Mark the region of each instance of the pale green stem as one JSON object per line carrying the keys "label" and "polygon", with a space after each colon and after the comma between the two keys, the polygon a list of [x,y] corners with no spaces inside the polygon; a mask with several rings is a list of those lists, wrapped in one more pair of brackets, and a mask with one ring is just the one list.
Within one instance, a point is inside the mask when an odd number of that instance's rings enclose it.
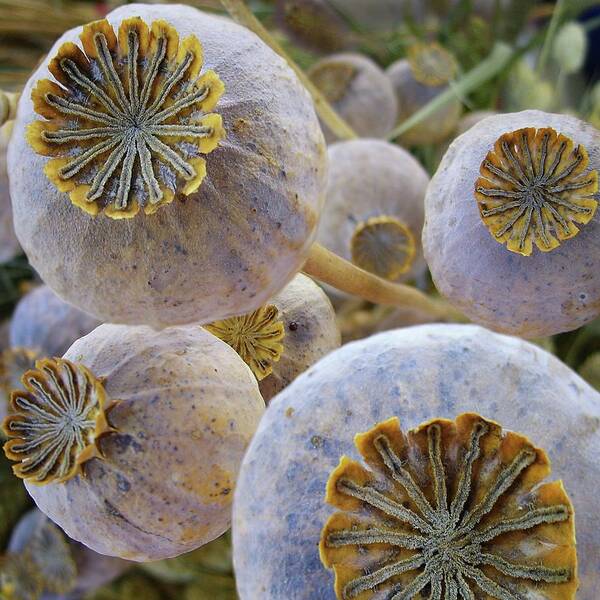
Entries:
{"label": "pale green stem", "polygon": [[544,71],[552,46],[556,33],[560,24],[561,18],[565,4],[565,0],[557,0],[555,6],[542,48],[538,57],[536,68],[537,73],[541,75]]}
{"label": "pale green stem", "polygon": [[288,65],[293,69],[304,86],[312,96],[318,116],[339,139],[354,139],[358,137],[352,129],[335,111],[324,96],[301,69],[292,59],[255,16],[243,0],[221,0],[222,4],[234,20],[257,34],[266,44],[287,61]]}
{"label": "pale green stem", "polygon": [[388,139],[393,140],[427,119],[434,113],[457,97],[466,96],[502,71],[512,58],[514,52],[513,48],[502,42],[497,42],[488,56],[481,63],[465,74],[446,90],[437,96],[399,125],[389,134]]}

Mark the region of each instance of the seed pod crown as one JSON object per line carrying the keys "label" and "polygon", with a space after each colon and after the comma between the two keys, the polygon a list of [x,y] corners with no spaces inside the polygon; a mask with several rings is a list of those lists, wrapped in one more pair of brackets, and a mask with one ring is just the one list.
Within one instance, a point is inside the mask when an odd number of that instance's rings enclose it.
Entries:
{"label": "seed pod crown", "polygon": [[224,134],[220,115],[211,112],[225,89],[216,72],[210,70],[200,75],[203,59],[202,45],[193,35],[180,42],[177,31],[164,20],[156,20],[149,27],[139,16],[122,20],[118,32],[104,19],[85,26],[80,36],[83,49],[71,42],[64,43],[49,63],[48,68],[57,81],[41,79],[31,93],[35,111],[46,119],[30,123],[26,138],[37,153],[53,157],[45,166],[45,174],[60,191],[68,192],[71,202],[93,216],[101,212],[112,218],[131,218],[142,208],[148,214],[171,202],[177,193],[188,195],[197,190],[206,174],[206,163],[203,156],[216,148]]}

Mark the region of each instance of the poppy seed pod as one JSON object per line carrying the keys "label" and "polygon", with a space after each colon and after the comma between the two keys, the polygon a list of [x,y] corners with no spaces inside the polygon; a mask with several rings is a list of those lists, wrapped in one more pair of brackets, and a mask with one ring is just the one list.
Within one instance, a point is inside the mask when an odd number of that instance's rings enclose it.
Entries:
{"label": "poppy seed pod", "polygon": [[332,304],[323,290],[311,279],[299,273],[281,292],[272,298],[271,303],[277,307],[280,318],[284,326],[285,334],[281,356],[278,362],[274,364],[272,373],[259,382],[259,388],[266,403],[286,387],[298,376],[324,356],[339,347],[341,343],[340,332],[336,322],[336,317]]}
{"label": "poppy seed pod", "polygon": [[31,349],[40,356],[62,356],[75,341],[87,334],[101,324],[98,320],[61,300],[54,293],[48,286],[43,285],[27,293],[18,303],[12,317],[10,327],[10,346]]}
{"label": "poppy seed pod", "polygon": [[[417,43],[408,50],[408,58],[399,60],[389,66],[386,72],[395,90],[398,103],[398,120],[401,124],[424,105],[447,89],[450,81],[455,77],[457,70],[456,60],[449,52],[437,44],[425,44]],[[440,108],[427,118],[404,133],[399,140],[405,146],[440,143],[445,140],[456,127],[462,111],[461,100],[457,97]]]}
{"label": "poppy seed pod", "polygon": [[481,121],[452,143],[428,188],[425,203],[426,218],[423,233],[424,253],[437,288],[469,318],[492,329],[525,337],[542,337],[577,328],[600,314],[600,277],[593,258],[600,250],[600,227],[595,213],[598,195],[598,170],[600,166],[600,132],[576,117],[532,111],[494,116]]}
{"label": "poppy seed pod", "polygon": [[[79,596],[88,593],[117,578],[135,564],[118,558],[98,554],[81,544],[68,538],[38,509],[32,509],[24,515],[13,529],[8,547],[9,552],[33,559],[35,563],[39,564],[45,589],[49,591],[52,587],[55,594],[61,584],[69,592],[68,596]],[[74,562],[76,574],[74,580],[69,576]],[[68,552],[66,552],[61,540],[62,538],[68,545]],[[44,576],[44,572],[54,574],[51,578]],[[47,540],[45,544],[39,542]]]}
{"label": "poppy seed pod", "polygon": [[328,147],[329,167],[326,197],[327,201],[319,224],[318,240],[322,245],[364,269],[391,281],[413,277],[425,269],[420,240],[424,217],[423,201],[429,180],[427,173],[414,157],[398,146],[381,140],[366,139],[339,142]]}
{"label": "poppy seed pod", "polygon": [[23,375],[23,389],[12,392],[12,413],[4,420],[4,429],[10,440],[3,446],[17,476],[24,478],[26,487],[40,509],[74,539],[100,553],[138,561],[160,560],[193,550],[222,534],[229,527],[232,492],[243,453],[265,408],[252,373],[231,348],[199,327],[169,328],[156,332],[147,327],[102,325],[73,345],[62,359],[43,359]]}
{"label": "poppy seed pod", "polygon": [[323,137],[310,98],[286,63],[249,31],[226,19],[180,5],[165,6],[133,4],[116,9],[103,20],[64,33],[28,82],[20,100],[8,159],[16,230],[30,261],[45,281],[63,299],[105,321],[161,326],[212,321],[258,308],[287,283],[305,261],[314,235],[323,195],[326,159]]}
{"label": "poppy seed pod", "polygon": [[268,305],[250,314],[224,320],[205,326],[207,330],[233,347],[250,367],[257,378],[262,396],[267,403],[301,373],[329,352],[339,347],[341,341],[335,313],[330,301],[322,289],[307,276],[299,273],[282,291],[271,299]]}
{"label": "poppy seed pod", "polygon": [[[235,495],[233,523],[234,564],[240,600],[335,600],[334,575],[321,563],[319,553],[326,563],[335,567],[340,585],[364,576],[340,598],[420,598],[428,598],[437,588],[434,575],[446,566],[446,576],[458,583],[466,576],[461,566],[471,565],[462,596],[498,598],[529,597],[544,600],[572,599],[579,580],[578,600],[595,600],[599,586],[600,525],[596,518],[600,503],[594,481],[600,477],[600,395],[555,357],[532,344],[470,325],[424,325],[384,333],[343,346],[311,367],[271,402],[243,460]],[[448,510],[463,520],[459,532],[451,525],[435,527],[430,522],[447,513],[435,510],[435,498],[443,498],[445,489]],[[364,527],[384,528],[395,536],[395,545],[365,537]],[[371,476],[356,464],[357,448],[381,475]],[[324,529],[345,531],[323,548],[327,535]],[[573,509],[576,523],[578,568],[574,564]],[[343,517],[334,517],[324,495],[345,513]],[[402,572],[401,559],[414,559],[413,568]],[[407,447],[401,447],[398,429],[408,433]],[[334,485],[334,479],[344,471],[346,481]],[[495,582],[494,586],[479,576],[478,569]],[[474,584],[483,581],[487,596]],[[449,534],[445,541],[440,538],[440,528]],[[381,502],[375,508],[371,501],[377,497]],[[503,434],[491,420],[502,424]],[[414,487],[405,473],[411,471]],[[560,478],[571,501],[565,497]]]}
{"label": "poppy seed pod", "polygon": [[[330,103],[336,111],[353,129],[360,137],[373,138],[383,138],[391,131],[396,122],[398,109],[395,91],[390,80],[379,66],[368,57],[355,53],[343,53],[328,56],[316,62],[308,72],[309,77]],[[323,126],[326,142],[330,143],[336,140],[336,136],[330,132],[326,125]]]}

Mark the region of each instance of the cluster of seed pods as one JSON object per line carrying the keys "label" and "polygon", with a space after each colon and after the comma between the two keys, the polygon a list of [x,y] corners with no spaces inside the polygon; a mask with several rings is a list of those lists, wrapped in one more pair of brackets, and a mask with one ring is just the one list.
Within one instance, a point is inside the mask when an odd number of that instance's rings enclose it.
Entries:
{"label": "cluster of seed pods", "polygon": [[[0,203],[8,176],[16,236],[5,257],[23,250],[45,283],[19,303],[10,326],[10,348],[0,356],[0,414],[3,418],[4,452],[38,508],[20,522],[0,563],[0,593],[23,583],[22,594],[86,592],[138,562],[179,584],[193,581],[195,554],[233,528],[233,551],[239,600],[479,600],[592,600],[599,585],[600,530],[593,516],[600,506],[591,483],[598,475],[600,396],[574,373],[540,348],[501,333],[533,338],[575,329],[600,314],[600,281],[591,258],[600,250],[596,223],[600,133],[577,118],[534,111],[471,116],[472,123],[459,122],[463,106],[457,97],[397,141],[406,147],[440,142],[459,131],[432,179],[408,150],[382,139],[423,104],[448,90],[457,75],[456,59],[438,44],[416,44],[386,71],[352,50],[354,41],[339,11],[376,24],[401,6],[379,0],[365,16],[359,4],[277,2],[279,19],[305,39],[312,14],[328,15],[330,27],[306,43],[342,52],[317,61],[307,76],[362,139],[338,141],[291,67],[254,33],[232,21],[185,6],[130,4],[64,34],[29,79],[10,127],[6,176],[0,171]],[[424,312],[431,319],[468,318],[499,333],[468,325],[429,325],[388,332],[343,347],[333,306],[350,295]],[[422,282],[428,266],[437,288],[455,308],[399,282]],[[209,583],[234,594],[229,570]],[[308,274],[328,284],[323,291]]]}

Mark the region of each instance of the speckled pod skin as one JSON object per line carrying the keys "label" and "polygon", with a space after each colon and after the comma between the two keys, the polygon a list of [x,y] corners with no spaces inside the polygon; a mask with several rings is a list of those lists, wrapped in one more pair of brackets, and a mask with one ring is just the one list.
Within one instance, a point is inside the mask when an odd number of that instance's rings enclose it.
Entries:
{"label": "speckled pod skin", "polygon": [[137,561],[161,560],[190,551],[221,535],[229,527],[233,487],[243,454],[264,410],[264,404],[252,372],[229,346],[198,327],[170,328],[155,332],[147,327],[102,325],[73,345],[64,358],[84,364],[99,377],[106,377],[104,385],[108,398],[121,400],[109,414],[109,423],[119,431],[101,439],[99,445],[106,459],[91,459],[84,467],[84,477],[79,475],[65,482],[38,486],[27,483],[26,487],[40,509],[72,537],[99,553]]}
{"label": "speckled pod skin", "polygon": [[[25,140],[25,127],[39,117],[33,109],[30,93],[38,80],[51,77],[45,62],[29,80],[21,97],[9,157],[15,228],[29,259],[46,283],[63,298],[104,321],[161,326],[211,321],[255,310],[283,287],[303,265],[315,233],[324,187],[326,159],[324,141],[310,97],[287,64],[252,33],[228,20],[180,5],[165,6],[133,4],[115,10],[106,17],[115,28],[127,17],[139,16],[147,23],[163,18],[176,28],[181,39],[193,33],[204,47],[204,69],[214,69],[227,88],[213,111],[222,115],[226,137],[206,159],[207,174],[198,191],[181,200],[180,196],[156,213],[117,221],[101,216],[94,218],[72,205],[66,193],[59,192],[42,172],[47,159],[35,153]],[[52,57],[63,42],[79,42],[80,27],[63,34],[48,55]]]}
{"label": "speckled pod skin", "polygon": [[[66,598],[77,598],[98,588],[117,578],[134,565],[133,563],[115,557],[105,556],[94,552],[85,546],[73,540],[67,539],[76,565],[77,573],[77,578],[74,586]],[[23,516],[12,532],[7,551],[17,553],[23,552],[37,527],[47,518],[42,512],[36,509],[32,509]],[[57,595],[45,593],[43,598],[57,598]]]}
{"label": "speckled pod skin", "polygon": [[4,262],[9,260],[21,252],[21,247],[14,231],[12,212],[9,190],[9,182],[7,166],[7,149],[13,122],[10,121],[0,128],[0,262]]}
{"label": "speckled pod skin", "polygon": [[271,398],[281,391],[299,375],[327,354],[340,346],[341,338],[336,322],[335,312],[327,296],[319,286],[308,277],[299,273],[282,291],[270,300],[270,304],[275,305],[279,312],[279,318],[284,324],[285,336],[282,342],[284,349],[278,362],[273,363],[273,372],[258,384],[265,402],[269,402]]}
{"label": "speckled pod skin", "polygon": [[[356,226],[370,218],[384,215],[398,218],[411,230],[416,246],[416,250],[412,268],[399,279],[414,277],[425,268],[420,241],[420,235],[424,220],[424,210],[423,201],[429,180],[427,173],[414,157],[401,147],[381,140],[365,139],[339,142],[328,147],[329,171],[326,196],[327,200],[321,219],[317,239],[322,245],[348,260],[352,260],[351,242]],[[335,296],[342,293],[334,291]]]}
{"label": "speckled pod skin", "polygon": [[[432,86],[421,83],[415,79],[408,60],[401,59],[389,66],[386,72],[395,90],[398,102],[398,122],[401,123],[434,98],[447,89],[447,85]],[[403,134],[399,139],[400,143],[405,146],[429,144],[435,144],[443,141],[452,134],[459,120],[462,110],[462,105],[459,99],[455,98],[430,116]]]}
{"label": "speckled pod skin", "polygon": [[[328,56],[316,62],[307,73],[325,95],[339,115],[345,120],[360,137],[375,138],[382,138],[391,131],[397,120],[398,107],[395,92],[390,80],[376,63],[368,57],[355,53],[341,53]],[[328,143],[334,142],[338,138],[322,123],[325,138]],[[338,86],[331,81],[336,72],[344,73]]]}
{"label": "speckled pod skin", "polygon": [[343,455],[356,458],[353,436],[392,416],[398,416],[404,431],[432,418],[454,418],[461,413],[475,411],[525,435],[547,451],[553,464],[552,479],[562,479],[576,509],[580,588],[577,600],[595,600],[600,584],[600,526],[596,518],[600,507],[595,481],[600,477],[597,457],[600,450],[600,396],[579,377],[552,355],[522,340],[496,334],[475,326],[447,325],[425,325],[381,334],[346,345],[317,363],[271,402],[244,460],[235,495],[233,525],[234,562],[240,599],[334,600],[333,575],[320,564],[318,548],[321,529],[334,510],[324,502],[326,480]]}
{"label": "speckled pod skin", "polygon": [[600,314],[600,278],[594,257],[600,252],[600,226],[597,215],[588,224],[580,226],[580,233],[549,252],[540,252],[536,247],[531,256],[524,256],[508,251],[504,245],[497,242],[482,221],[474,195],[474,189],[481,163],[496,140],[504,133],[527,127],[551,127],[586,147],[589,157],[589,169],[600,169],[600,133],[593,127],[571,116],[545,113],[537,110],[490,117],[478,123],[452,143],[428,188],[425,203],[426,219],[422,237],[425,256],[437,288],[460,310],[472,320],[495,330],[530,338],[547,336],[579,327]]}
{"label": "speckled pod skin", "polygon": [[96,319],[60,299],[48,286],[43,285],[31,291],[20,300],[13,314],[10,327],[10,340],[11,346],[28,348],[37,352],[39,356],[48,357],[62,356],[73,343],[78,339],[89,333],[101,323]]}

